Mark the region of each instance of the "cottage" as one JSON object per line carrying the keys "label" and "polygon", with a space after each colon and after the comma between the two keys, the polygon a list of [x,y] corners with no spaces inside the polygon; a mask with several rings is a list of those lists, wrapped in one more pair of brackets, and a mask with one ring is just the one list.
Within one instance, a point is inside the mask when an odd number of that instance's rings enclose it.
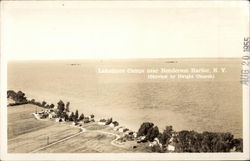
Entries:
{"label": "cottage", "polygon": [[170,151],[175,151],[175,146],[174,146],[170,144],[167,146],[167,150]]}
{"label": "cottage", "polygon": [[92,118],[89,116],[85,116],[84,119],[86,119],[90,120]]}
{"label": "cottage", "polygon": [[141,137],[137,138],[137,143],[146,142],[147,140],[146,141],[146,136],[139,136]]}
{"label": "cottage", "polygon": [[48,117],[49,114],[44,112],[40,112],[36,115],[41,119],[44,119]]}
{"label": "cottage", "polygon": [[155,138],[154,141],[149,143],[149,147],[159,146],[161,149],[162,145],[161,143],[160,143],[158,138]]}
{"label": "cottage", "polygon": [[53,118],[52,114],[49,114],[48,118],[51,119]]}
{"label": "cottage", "polygon": [[230,149],[230,152],[238,152],[236,150],[236,146],[232,146],[234,147]]}
{"label": "cottage", "polygon": [[123,132],[125,132],[129,131],[128,127],[127,129],[126,127]]}
{"label": "cottage", "polygon": [[114,128],[115,127],[113,123],[109,124],[110,127]]}
{"label": "cottage", "polygon": [[89,123],[90,121],[88,117],[86,118],[85,118],[82,120],[84,124],[85,123]]}
{"label": "cottage", "polygon": [[78,123],[76,122],[72,122],[73,127],[74,126],[78,125]]}
{"label": "cottage", "polygon": [[125,128],[122,127],[117,130],[120,132],[124,132],[129,131],[127,130],[129,129]]}
{"label": "cottage", "polygon": [[124,128],[123,129],[122,127],[118,129],[118,132],[123,132]]}
{"label": "cottage", "polygon": [[56,116],[55,112],[51,112],[53,113],[49,113],[48,118],[51,119],[56,117]]}
{"label": "cottage", "polygon": [[47,109],[43,112],[48,113],[50,113],[50,111],[51,110]]}
{"label": "cottage", "polygon": [[41,119],[40,115],[36,113],[33,113],[34,117],[39,120],[40,119]]}
{"label": "cottage", "polygon": [[133,135],[134,132],[130,130],[129,130],[124,133],[128,135]]}
{"label": "cottage", "polygon": [[63,118],[56,118],[56,120],[54,121],[59,122],[65,122],[65,119]]}
{"label": "cottage", "polygon": [[135,139],[137,136],[137,132],[134,132],[133,135]]}
{"label": "cottage", "polygon": [[116,121],[112,122],[109,126],[111,127],[115,127],[119,125],[120,124]]}
{"label": "cottage", "polygon": [[106,119],[100,119],[99,122],[106,122]]}
{"label": "cottage", "polygon": [[105,124],[105,122],[98,122],[98,125],[100,125],[104,126]]}
{"label": "cottage", "polygon": [[113,128],[114,131],[118,131],[120,127],[121,129],[121,126],[119,126],[119,127],[117,126]]}
{"label": "cottage", "polygon": [[107,119],[105,123],[105,125],[108,125],[112,123],[112,118],[108,119]]}

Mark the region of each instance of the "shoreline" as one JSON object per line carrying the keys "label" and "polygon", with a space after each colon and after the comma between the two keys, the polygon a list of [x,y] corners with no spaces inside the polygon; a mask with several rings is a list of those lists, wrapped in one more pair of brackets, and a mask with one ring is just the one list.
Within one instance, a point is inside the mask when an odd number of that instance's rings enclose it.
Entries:
{"label": "shoreline", "polygon": [[[130,130],[124,126],[120,125],[117,121],[113,121],[112,117],[109,118],[103,118],[97,121],[98,126],[112,127],[113,130],[121,132],[122,137],[117,137],[116,133],[112,133],[116,138],[111,143],[111,144],[120,139],[122,141],[130,140],[137,141],[137,143],[149,143],[149,147],[151,147],[153,151],[161,152],[165,148],[169,153],[169,151],[178,152],[181,148],[177,140],[182,138],[178,137],[187,137],[189,135],[196,135],[200,137],[205,137],[205,135],[210,135],[214,137],[221,137],[225,139],[229,139],[233,141],[230,146],[230,148],[225,151],[233,150],[242,149],[242,138],[238,138],[234,139],[234,137],[231,133],[225,132],[227,133],[221,133],[207,132],[207,131],[200,133],[192,130],[190,131],[183,130],[179,131],[173,131],[171,126],[166,126],[166,128],[163,132],[159,131],[158,127],[152,123],[148,122],[144,122],[139,129],[138,132]],[[83,114],[80,115],[77,109],[75,113],[70,111],[69,108],[70,103],[64,104],[61,100],[57,103],[57,107],[53,104],[48,104],[44,101],[41,103],[37,102],[33,99],[31,100],[27,100],[24,93],[23,94],[20,90],[17,94],[13,91],[8,91],[8,97],[12,98],[16,103],[9,104],[9,106],[13,106],[18,105],[21,103],[32,104],[41,108],[44,109],[40,112],[37,111],[33,114],[35,118],[39,120],[48,119],[52,119],[58,122],[64,122],[68,125],[71,121],[73,126],[77,126],[81,129],[84,125],[92,122],[96,123],[95,119],[96,119],[94,115],[88,116],[87,117]],[[170,138],[165,141],[169,142],[165,144],[168,146],[166,148],[164,141],[162,143],[162,139],[164,139],[164,135],[169,136],[170,134]],[[99,129],[99,132],[103,133],[108,133]],[[23,97],[15,97],[15,95],[20,95]],[[17,98],[23,100],[21,101],[15,100]],[[218,142],[224,141],[218,138]],[[175,148],[180,148],[176,151]],[[188,146],[193,146],[192,144]],[[188,139],[184,138],[182,139]]]}
{"label": "shoreline", "polygon": [[[103,114],[103,111],[99,111],[93,110],[95,115],[95,116],[99,121],[99,119],[112,117],[123,124],[130,129],[135,131],[139,129],[140,124],[144,121],[147,121],[156,122],[156,123],[161,130],[163,130],[164,129],[166,125],[173,125],[177,131],[185,130],[189,130],[190,131],[194,130],[201,133],[204,131],[208,131],[218,133],[228,132],[229,131],[221,131],[223,130],[218,131],[211,129],[211,128],[207,130],[199,129],[193,129],[192,127],[184,126],[179,126],[175,125],[172,123],[166,124],[158,121],[147,117],[147,119],[140,121],[142,119],[130,121],[130,119],[127,120],[127,119],[120,117],[119,116],[123,112],[119,112],[119,111],[115,113],[115,115],[118,115],[114,117],[108,113]],[[87,107],[83,109],[78,109],[80,113],[83,112],[87,114],[87,115],[91,115],[93,113],[92,110],[88,107]],[[77,106],[83,101],[80,101],[80,103],[74,103],[80,100],[77,98],[73,98],[72,101],[72,108],[73,110],[77,110]],[[242,138],[242,132],[236,133],[238,132],[234,133],[233,130],[229,132],[238,138]],[[55,100],[60,100],[58,96],[54,96],[47,102],[52,103],[57,101]],[[176,113],[172,112],[173,111],[168,111],[169,115],[173,115],[174,114],[176,115]],[[36,96],[36,94],[29,95],[29,97],[30,100],[35,97],[30,97],[32,96]],[[66,97],[62,97],[62,100],[68,100],[70,99]],[[182,114],[177,114],[179,116],[177,116],[178,118],[183,117]],[[179,125],[185,125],[185,122],[183,122],[183,123]],[[43,97],[39,97],[37,98],[41,98]],[[39,92],[34,92],[37,93]],[[44,99],[39,99],[42,100]],[[149,109],[144,109],[147,110]]]}

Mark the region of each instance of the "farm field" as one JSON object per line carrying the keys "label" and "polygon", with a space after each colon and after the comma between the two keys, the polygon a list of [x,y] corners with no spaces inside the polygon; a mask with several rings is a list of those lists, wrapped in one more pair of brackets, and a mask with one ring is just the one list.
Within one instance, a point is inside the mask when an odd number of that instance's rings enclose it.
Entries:
{"label": "farm field", "polygon": [[114,153],[139,152],[143,152],[142,148],[133,149],[132,146],[136,145],[136,141],[128,141],[124,143],[120,144],[115,141],[122,135],[119,132],[113,131],[111,127],[98,125],[95,123],[90,123],[85,125],[81,128],[73,126],[68,123],[59,123],[49,120],[36,120],[32,114],[36,110],[40,111],[43,109],[34,105],[26,104],[28,105],[23,105],[8,107],[8,152],[11,153],[100,153],[98,152],[107,153]]}
{"label": "farm field", "polygon": [[48,127],[53,125],[53,123],[45,121],[40,121],[36,120],[32,114],[33,113],[37,110],[36,109],[39,111],[43,109],[34,105],[28,104],[24,104],[26,105],[10,106],[8,108],[8,139],[12,139],[20,135],[41,129]]}
{"label": "farm field", "polygon": [[[65,124],[58,123],[51,121],[44,121],[36,120],[32,114],[37,107],[33,105],[22,105],[18,106],[8,107],[8,153],[28,153],[33,151],[37,149],[72,135],[80,132],[80,128],[75,128]],[[36,109],[41,110],[41,107]]]}

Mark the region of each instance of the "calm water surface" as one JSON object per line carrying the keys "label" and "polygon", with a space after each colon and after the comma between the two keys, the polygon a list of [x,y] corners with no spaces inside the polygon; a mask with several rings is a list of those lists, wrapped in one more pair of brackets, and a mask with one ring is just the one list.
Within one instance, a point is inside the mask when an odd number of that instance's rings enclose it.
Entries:
{"label": "calm water surface", "polygon": [[[104,60],[50,61],[20,61],[8,63],[8,89],[21,90],[30,98],[56,104],[61,98],[64,102],[69,101],[71,110],[77,109],[85,114],[95,114],[97,118],[106,117],[111,117],[131,129],[137,130],[143,121],[153,121],[161,130],[167,125],[173,125],[175,130],[189,130],[204,131],[231,132],[237,137],[242,137],[242,89],[239,82],[240,64],[240,59],[176,59],[177,63],[169,63],[167,59],[141,59],[136,60]],[[203,68],[225,67],[227,71],[225,74],[216,74],[216,78],[212,80],[180,80],[176,81],[164,80],[151,80],[147,79],[145,74],[101,74],[97,72],[98,68],[137,68],[141,69],[152,68],[192,68],[190,67]],[[80,65],[69,65],[73,63]]]}

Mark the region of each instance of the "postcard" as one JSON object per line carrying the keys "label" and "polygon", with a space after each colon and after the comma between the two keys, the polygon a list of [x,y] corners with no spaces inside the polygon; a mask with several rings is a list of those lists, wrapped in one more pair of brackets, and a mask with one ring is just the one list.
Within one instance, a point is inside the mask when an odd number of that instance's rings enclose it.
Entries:
{"label": "postcard", "polygon": [[1,1],[1,160],[249,160],[249,66],[250,62],[249,11],[249,1],[244,1]]}

